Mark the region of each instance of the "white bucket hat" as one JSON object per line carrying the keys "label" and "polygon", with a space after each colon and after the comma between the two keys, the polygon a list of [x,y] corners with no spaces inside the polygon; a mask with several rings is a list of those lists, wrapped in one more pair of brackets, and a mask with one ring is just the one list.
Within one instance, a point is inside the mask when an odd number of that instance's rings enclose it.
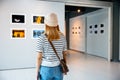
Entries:
{"label": "white bucket hat", "polygon": [[55,13],[51,13],[47,16],[46,16],[45,20],[45,24],[51,27],[54,27],[58,25],[58,19],[56,14]]}

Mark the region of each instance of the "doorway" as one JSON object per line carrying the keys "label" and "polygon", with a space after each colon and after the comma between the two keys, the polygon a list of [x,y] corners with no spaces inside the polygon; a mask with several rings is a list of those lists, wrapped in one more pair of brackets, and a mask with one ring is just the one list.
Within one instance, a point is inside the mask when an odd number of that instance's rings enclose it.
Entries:
{"label": "doorway", "polygon": [[[106,59],[109,61],[111,60],[111,48],[112,42],[111,37],[112,20],[111,15],[112,15],[111,11],[112,11],[111,5],[105,5],[108,3],[100,4],[96,2],[96,4],[94,3],[86,4],[88,3],[66,3],[65,5],[65,9],[66,27],[67,27],[66,32],[68,43],[69,50],[70,49],[76,50],[78,51],[93,55],[105,58]],[[80,12],[77,11],[80,10]],[[106,17],[107,19],[104,18]]]}

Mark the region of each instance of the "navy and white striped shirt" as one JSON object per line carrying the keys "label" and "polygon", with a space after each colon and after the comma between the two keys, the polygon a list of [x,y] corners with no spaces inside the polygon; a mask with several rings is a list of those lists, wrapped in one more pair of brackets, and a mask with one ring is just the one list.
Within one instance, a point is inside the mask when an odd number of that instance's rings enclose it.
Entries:
{"label": "navy and white striped shirt", "polygon": [[[42,56],[43,56],[41,65],[51,67],[58,66],[60,63],[58,59],[58,58],[54,52],[54,51],[49,42],[46,36],[44,35],[46,34],[42,34],[39,38],[37,42],[37,52],[42,52]],[[60,38],[61,39],[52,41],[53,44],[58,54],[61,59],[63,58],[62,51],[68,50],[67,49],[66,39],[64,35],[60,34]]]}

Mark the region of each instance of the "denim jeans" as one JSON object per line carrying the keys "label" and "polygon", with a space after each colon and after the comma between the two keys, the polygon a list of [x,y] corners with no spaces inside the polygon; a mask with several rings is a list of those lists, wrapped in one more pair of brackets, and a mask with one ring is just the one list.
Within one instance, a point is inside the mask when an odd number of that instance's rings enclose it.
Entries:
{"label": "denim jeans", "polygon": [[41,79],[39,80],[63,80],[63,73],[61,71],[61,66],[51,67],[42,66],[40,67],[40,71]]}

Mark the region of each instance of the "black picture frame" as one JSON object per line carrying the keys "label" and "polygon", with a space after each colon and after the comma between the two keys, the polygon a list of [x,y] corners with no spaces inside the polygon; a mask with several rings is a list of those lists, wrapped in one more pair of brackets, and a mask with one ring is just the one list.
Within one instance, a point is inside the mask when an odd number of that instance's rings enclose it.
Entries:
{"label": "black picture frame", "polygon": [[25,23],[25,15],[16,14],[12,14],[12,23]]}

